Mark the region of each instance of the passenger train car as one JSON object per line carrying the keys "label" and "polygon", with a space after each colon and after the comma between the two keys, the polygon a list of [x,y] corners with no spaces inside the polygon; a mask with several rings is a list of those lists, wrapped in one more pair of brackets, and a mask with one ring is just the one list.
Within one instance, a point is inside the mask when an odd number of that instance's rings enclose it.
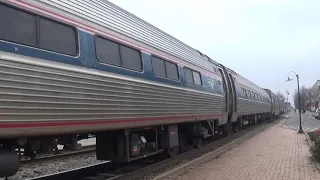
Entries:
{"label": "passenger train car", "polygon": [[268,94],[271,100],[271,113],[272,117],[278,117],[280,115],[281,111],[281,102],[279,97],[274,93],[270,90],[269,89],[265,89],[265,90]]}
{"label": "passenger train car", "polygon": [[202,139],[223,133],[230,134],[232,130],[238,131],[245,121],[254,123],[270,118],[275,111],[274,101],[269,92],[264,90],[227,67],[218,63],[199,51],[187,45],[112,3],[103,0],[91,1],[34,0],[30,1],[18,0],[0,0],[0,95],[1,99],[0,128],[0,177],[14,175],[18,169],[19,160],[15,148],[24,148],[25,152],[31,154],[39,151],[43,145],[48,145],[53,141],[69,141],[82,134],[94,133],[96,137],[96,154],[98,159],[120,162],[127,162],[164,152],[173,157],[186,146],[201,146]]}

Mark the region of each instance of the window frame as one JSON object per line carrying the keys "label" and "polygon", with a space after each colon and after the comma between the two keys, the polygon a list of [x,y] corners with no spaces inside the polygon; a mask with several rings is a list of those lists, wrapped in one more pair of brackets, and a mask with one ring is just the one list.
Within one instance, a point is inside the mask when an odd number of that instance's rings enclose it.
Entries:
{"label": "window frame", "polygon": [[71,28],[75,34],[76,49],[76,53],[75,55],[67,54],[55,51],[50,50],[43,48],[38,47],[38,48],[53,52],[54,52],[67,55],[74,57],[77,57],[79,54],[79,43],[80,45],[79,38],[79,31],[78,33],[77,28],[74,27],[65,23],[57,21],[57,20],[49,18],[44,16],[36,15],[37,23],[36,22],[37,34],[37,44],[39,43],[40,39],[40,20],[41,18],[47,20],[47,21],[51,21],[58,24]]}
{"label": "window frame", "polygon": [[111,41],[110,42],[114,43],[116,44],[119,55],[119,64],[120,64],[119,66],[117,65],[105,62],[100,59],[97,54],[98,54],[97,51],[97,43],[96,38],[99,38],[103,40],[109,41],[109,40],[98,36],[95,36],[94,40],[95,48],[95,53],[96,59],[97,59],[99,63],[111,66],[120,67],[122,67],[121,57],[120,46],[117,42]]}
{"label": "window frame", "polygon": [[[201,73],[197,71],[191,70],[192,72],[193,80],[195,85],[200,86],[202,86],[203,85]],[[194,73],[195,73],[199,74],[200,84],[196,84],[195,82]]]}
{"label": "window frame", "polygon": [[[36,46],[27,45],[22,43],[12,41],[3,39],[0,39],[0,41],[8,42],[9,43],[16,44],[22,46],[33,48],[39,50],[50,52],[57,54],[58,54],[71,57],[79,57],[80,55],[80,43],[79,32],[77,28],[69,24],[66,24],[66,23],[47,16],[41,15],[12,5],[1,2],[0,1],[0,5],[26,13],[31,15],[35,16],[36,20]],[[56,23],[65,26],[70,27],[75,33],[76,50],[76,54],[74,55],[64,53],[46,49],[44,48],[40,48],[39,46],[40,26],[39,21],[40,23],[40,18],[42,18]]]}
{"label": "window frame", "polygon": [[[189,84],[196,85],[194,83],[193,72],[190,68],[184,67],[183,69],[185,80],[186,83]],[[192,83],[188,82],[186,76],[185,69],[189,70],[191,73],[192,79]]]}
{"label": "window frame", "polygon": [[3,3],[0,0],[0,5],[4,6],[3,7],[12,9],[16,11],[19,11],[34,17],[35,19],[35,27],[33,27],[35,30],[35,46],[28,44],[18,42],[10,40],[2,39],[0,37],[0,41],[3,41],[15,44],[18,44],[23,46],[34,47],[36,48],[37,47],[38,39],[38,24],[37,26],[38,22],[38,18],[36,14],[32,12],[27,11],[23,9],[13,6],[12,5]]}
{"label": "window frame", "polygon": [[[127,69],[138,72],[143,72],[144,70],[144,66],[143,62],[142,55],[141,51],[137,49],[127,45],[118,43],[119,50],[120,56],[120,60],[121,66],[122,68]],[[140,71],[138,70],[133,69],[125,67],[123,67],[122,55],[121,46],[125,47],[132,50],[137,51],[139,54],[139,59],[141,63],[141,69]]]}
{"label": "window frame", "polygon": [[[142,56],[141,50],[134,48],[131,46],[125,45],[127,44],[122,44],[118,42],[104,37],[100,35],[95,35],[94,38],[94,48],[95,56],[98,61],[98,63],[103,65],[110,66],[127,70],[135,72],[142,73],[144,72],[144,64]],[[97,48],[96,39],[97,37],[107,41],[109,41],[117,44],[120,58],[120,66],[119,66],[112,64],[107,63],[100,60],[99,59],[97,55]],[[123,65],[122,61],[121,48],[120,46],[122,46],[126,47],[130,49],[136,50],[139,54],[141,65],[141,71],[140,71],[133,69],[121,66]]]}
{"label": "window frame", "polygon": [[[170,80],[179,82],[180,80],[180,72],[179,74],[178,64],[174,62],[167,60],[161,57],[155,55],[151,55],[151,63],[152,71],[153,75],[154,75],[159,78],[162,78]],[[164,63],[165,76],[156,75],[154,71],[153,62],[153,58],[156,58],[163,61]],[[175,65],[177,72],[177,79],[173,79],[168,77],[167,73],[166,62],[170,63]]]}
{"label": "window frame", "polygon": [[[187,76],[185,76],[185,80],[187,84],[189,84],[198,86],[200,86],[198,87],[203,86],[202,74],[198,71],[196,71],[192,69],[187,67],[183,67],[184,76],[185,74],[184,68],[185,69],[187,69],[191,71],[191,72],[193,83],[187,82],[186,77]],[[195,84],[194,79],[193,72],[194,74],[194,72],[199,74],[201,84],[200,85],[196,84]]]}
{"label": "window frame", "polygon": [[[164,63],[165,65],[165,69],[166,75],[168,79],[176,81],[180,81],[180,76],[178,66],[177,64],[170,61],[165,61]],[[177,74],[177,79],[169,78],[168,76],[168,72],[167,74],[168,70],[167,67],[167,63],[172,64],[175,66]]]}
{"label": "window frame", "polygon": [[[166,78],[167,74],[166,71],[165,60],[162,59],[156,56],[151,56],[151,62],[152,72],[156,77],[163,78],[167,79],[167,76]],[[163,61],[163,66],[164,70],[163,68],[164,72],[164,76],[163,76],[156,74],[155,75],[154,69],[155,69],[153,64],[154,64],[153,58],[157,58],[159,60]]]}

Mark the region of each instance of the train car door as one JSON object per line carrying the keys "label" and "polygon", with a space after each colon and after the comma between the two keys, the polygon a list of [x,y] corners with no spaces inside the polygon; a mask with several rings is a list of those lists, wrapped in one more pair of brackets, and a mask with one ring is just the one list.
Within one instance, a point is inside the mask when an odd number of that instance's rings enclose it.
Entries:
{"label": "train car door", "polygon": [[229,111],[229,100],[228,102],[229,93],[228,95],[229,89],[226,82],[227,82],[225,75],[222,70],[222,69],[219,68],[219,72],[220,72],[222,78],[222,82],[224,90],[225,97],[224,110],[224,111],[228,113]]}
{"label": "train car door", "polygon": [[229,73],[229,78],[231,83],[232,89],[233,104],[233,112],[236,112],[237,110],[237,95],[235,85],[235,80],[231,73]]}
{"label": "train car door", "polygon": [[275,115],[276,106],[275,108],[275,99],[273,95],[272,96],[272,92],[271,94],[272,98],[271,96],[272,104],[272,111]]}
{"label": "train car door", "polygon": [[234,83],[232,87],[233,79],[232,77],[231,79],[227,72],[224,66],[220,64],[221,68],[222,68],[221,70],[219,69],[222,74],[222,76],[224,80],[227,87],[227,97],[226,95],[227,101],[227,110],[229,116],[230,114],[230,117],[235,110],[235,94]]}

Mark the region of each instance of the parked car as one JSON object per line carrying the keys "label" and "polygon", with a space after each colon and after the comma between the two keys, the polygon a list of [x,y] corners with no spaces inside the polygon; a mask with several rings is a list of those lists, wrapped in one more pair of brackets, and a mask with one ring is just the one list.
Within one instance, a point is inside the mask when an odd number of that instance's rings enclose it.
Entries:
{"label": "parked car", "polygon": [[315,114],[315,118],[318,119],[319,119],[319,115],[320,109],[320,108],[316,109]]}

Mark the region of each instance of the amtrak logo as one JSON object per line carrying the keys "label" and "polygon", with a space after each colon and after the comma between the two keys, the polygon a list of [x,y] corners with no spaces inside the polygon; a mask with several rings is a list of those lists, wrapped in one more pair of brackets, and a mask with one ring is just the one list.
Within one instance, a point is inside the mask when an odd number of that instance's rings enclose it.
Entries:
{"label": "amtrak logo", "polygon": [[208,83],[212,90],[213,90],[215,85],[214,82],[209,80]]}

